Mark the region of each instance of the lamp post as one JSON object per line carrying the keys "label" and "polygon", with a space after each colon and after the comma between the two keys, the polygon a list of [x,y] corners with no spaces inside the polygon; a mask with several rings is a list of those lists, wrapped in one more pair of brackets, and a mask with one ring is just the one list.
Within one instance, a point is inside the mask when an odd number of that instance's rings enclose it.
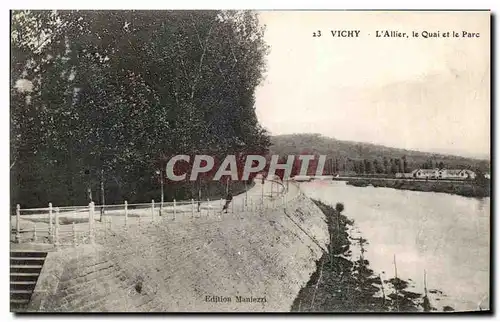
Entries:
{"label": "lamp post", "polygon": [[83,172],[85,173],[85,177],[87,182],[87,197],[89,202],[92,202],[92,197],[91,180],[90,171],[91,170],[87,169]]}
{"label": "lamp post", "polygon": [[242,180],[244,181],[245,189],[245,206],[247,206],[248,197],[247,192],[247,180]]}
{"label": "lamp post", "polygon": [[262,185],[261,183],[262,189],[262,193],[261,200],[262,206],[264,203],[264,184],[265,180],[264,178],[264,174],[260,174],[262,175]]}
{"label": "lamp post", "polygon": [[160,215],[162,213],[164,200],[164,187],[163,172],[161,167],[160,170],[157,170],[156,173],[157,174],[160,176],[161,194]]}

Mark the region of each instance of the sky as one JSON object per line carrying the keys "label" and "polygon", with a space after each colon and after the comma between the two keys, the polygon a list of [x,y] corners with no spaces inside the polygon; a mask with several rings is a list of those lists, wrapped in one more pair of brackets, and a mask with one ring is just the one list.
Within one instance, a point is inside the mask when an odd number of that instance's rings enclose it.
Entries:
{"label": "sky", "polygon": [[[297,133],[318,133],[341,140],[360,141],[413,150],[486,158],[490,156],[490,12],[427,12],[265,11],[258,14],[261,24],[266,25],[265,40],[270,47],[267,63],[266,78],[256,92],[256,111],[260,122],[272,135]],[[411,36],[400,38],[376,38],[376,31],[383,30],[405,32]],[[359,30],[359,37],[346,38],[331,37],[331,30]],[[450,37],[421,37],[424,31],[431,33],[450,33]],[[462,37],[462,31],[480,34],[478,38]],[[414,30],[421,36],[415,39],[411,35]],[[458,32],[461,37],[451,37],[453,31]],[[312,37],[319,29],[322,37]]]}

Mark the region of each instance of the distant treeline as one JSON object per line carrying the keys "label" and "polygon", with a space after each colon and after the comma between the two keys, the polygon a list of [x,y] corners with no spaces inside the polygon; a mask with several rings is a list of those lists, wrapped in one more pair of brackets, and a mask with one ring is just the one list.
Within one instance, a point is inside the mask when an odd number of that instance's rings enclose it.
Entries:
{"label": "distant treeline", "polygon": [[445,182],[434,180],[423,181],[407,180],[386,180],[373,178],[351,179],[346,183],[349,185],[363,187],[371,185],[374,187],[384,187],[405,190],[429,192],[439,192],[459,195],[467,197],[473,197],[482,198],[491,196],[491,181],[480,176],[473,180],[469,181]]}
{"label": "distant treeline", "polygon": [[325,167],[325,173],[332,174],[342,172],[353,172],[357,174],[394,174],[400,172],[408,172],[412,170],[408,166],[408,162],[405,155],[400,159],[389,159],[385,157],[381,159],[375,159],[371,160],[367,159],[360,160],[332,158],[327,160]]}
{"label": "distant treeline", "polygon": [[317,134],[292,134],[288,135],[280,135],[271,137],[270,153],[284,156],[288,155],[307,154],[327,155],[327,160],[325,166],[325,173],[330,174],[338,172],[350,172],[358,174],[384,174],[393,175],[398,172],[410,172],[415,169],[431,169],[436,168],[459,169],[468,169],[483,172],[490,172],[490,161],[440,154],[429,153],[400,149],[365,143],[338,140]]}
{"label": "distant treeline", "polygon": [[397,173],[408,173],[416,169],[433,169],[437,168],[442,169],[468,169],[482,172],[481,169],[474,168],[477,162],[472,162],[472,164],[462,163],[464,164],[455,163],[451,166],[441,160],[430,159],[420,164],[410,161],[405,155],[401,158],[389,158],[385,157],[378,159],[367,159],[359,160],[347,158],[348,159],[331,158],[327,159],[325,166],[325,174],[333,174],[341,172],[352,172],[358,174],[382,174],[393,175]]}

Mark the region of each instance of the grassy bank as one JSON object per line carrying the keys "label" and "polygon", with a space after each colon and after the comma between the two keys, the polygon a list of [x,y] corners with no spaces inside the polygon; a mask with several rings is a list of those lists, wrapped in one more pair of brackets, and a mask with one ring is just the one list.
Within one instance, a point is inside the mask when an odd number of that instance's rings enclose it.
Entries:
{"label": "grassy bank", "polygon": [[371,185],[375,187],[384,187],[405,190],[432,192],[440,192],[454,194],[469,197],[476,197],[481,198],[490,196],[490,184],[489,180],[484,182],[477,182],[473,181],[469,182],[444,182],[432,180],[426,181],[398,180],[385,180],[370,178],[371,179],[365,178],[361,179],[349,179],[346,184],[361,187],[365,187]]}
{"label": "grassy bank", "polygon": [[[383,280],[379,274],[370,269],[370,262],[364,258],[365,251],[364,246],[368,241],[362,238],[354,239],[349,236],[349,231],[352,226],[353,222],[330,206],[318,201],[314,201],[319,208],[325,213],[331,241],[328,250],[317,262],[317,269],[308,282],[300,291],[292,306],[291,310],[297,312],[403,312],[434,311],[426,295],[413,292],[408,290],[410,286],[409,282],[401,279],[394,273],[392,278]],[[359,258],[352,258],[351,246],[358,244],[361,250]],[[449,306],[446,310],[452,310]],[[387,275],[392,275],[387,271]]]}

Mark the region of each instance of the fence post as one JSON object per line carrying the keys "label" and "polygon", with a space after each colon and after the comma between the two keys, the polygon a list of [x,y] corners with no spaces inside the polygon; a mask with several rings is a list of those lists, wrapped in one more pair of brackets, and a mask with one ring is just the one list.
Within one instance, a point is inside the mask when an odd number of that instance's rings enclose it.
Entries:
{"label": "fence post", "polygon": [[49,203],[49,230],[48,232],[49,236],[49,240],[53,239],[52,238],[53,230],[53,212],[52,203]]}
{"label": "fence post", "polygon": [[33,235],[33,242],[36,242],[37,240],[37,233],[36,226],[36,222],[35,221],[34,226],[33,230],[34,228]]}
{"label": "fence post", "polygon": [[175,220],[176,216],[176,201],[177,200],[173,199],[173,219],[171,220]]}
{"label": "fence post", "polygon": [[152,214],[152,221],[154,221],[154,213],[155,203],[153,198],[151,202],[151,206],[152,208],[151,207]]}
{"label": "fence post", "polygon": [[108,230],[107,220],[107,216],[105,216],[104,218],[103,216],[103,220],[102,222],[104,229],[104,239],[107,240],[107,234],[108,236],[107,228]]}
{"label": "fence post", "polygon": [[93,244],[95,243],[95,221],[94,217],[95,213],[95,206],[94,202],[90,202],[89,207],[89,233],[90,243]]}
{"label": "fence post", "polygon": [[194,218],[194,207],[195,207],[194,203],[194,199],[192,197],[191,202],[191,207],[192,205],[191,209],[192,208],[191,210],[192,218]]}
{"label": "fence post", "polygon": [[75,222],[73,220],[72,226],[73,238],[73,243],[75,247],[77,245],[77,241],[76,230]]}
{"label": "fence post", "polygon": [[245,197],[244,204],[246,208],[248,205],[248,195],[247,182],[248,181],[244,180]]}
{"label": "fence post", "polygon": [[89,240],[91,239],[92,231],[92,202],[90,202],[88,208],[89,206],[89,225],[88,229],[89,233]]}
{"label": "fence post", "polygon": [[54,244],[57,248],[59,245],[59,213],[60,211],[58,206],[55,210],[55,239]]}
{"label": "fence post", "polygon": [[16,234],[15,238],[17,243],[20,243],[20,208],[20,204],[17,204],[16,209]]}
{"label": "fence post", "polygon": [[264,207],[264,179],[262,182],[261,200],[262,208]]}
{"label": "fence post", "polygon": [[124,202],[125,212],[125,230],[129,229],[128,228],[128,202],[126,201]]}
{"label": "fence post", "polygon": [[210,205],[208,204],[210,203],[210,199],[208,197],[207,200],[207,218],[209,215],[210,206],[209,208]]}
{"label": "fence post", "polygon": [[[163,191],[162,191],[161,200],[159,214],[159,216],[162,216],[163,214],[164,200],[164,196]],[[163,189],[163,183],[162,185],[162,189]]]}

